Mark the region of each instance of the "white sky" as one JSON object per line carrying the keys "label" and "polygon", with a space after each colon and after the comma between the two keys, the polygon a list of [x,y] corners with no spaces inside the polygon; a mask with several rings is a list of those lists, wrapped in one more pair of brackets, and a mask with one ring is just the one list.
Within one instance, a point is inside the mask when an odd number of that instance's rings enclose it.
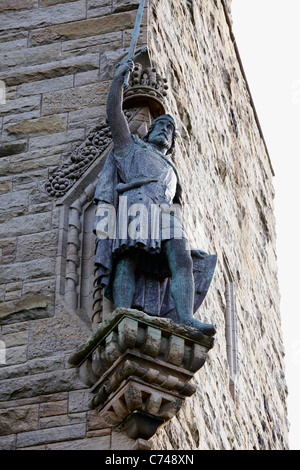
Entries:
{"label": "white sky", "polygon": [[275,204],[275,213],[277,221],[277,249],[281,298],[281,310],[286,356],[286,374],[289,391],[288,403],[290,427],[290,450],[300,450],[300,380],[299,376],[300,366],[300,310],[299,306],[300,282],[299,270],[300,262],[300,240],[299,203],[300,185],[299,176],[300,164],[300,35],[300,0],[232,0],[233,30],[262,128],[275,173],[274,184],[276,193]]}

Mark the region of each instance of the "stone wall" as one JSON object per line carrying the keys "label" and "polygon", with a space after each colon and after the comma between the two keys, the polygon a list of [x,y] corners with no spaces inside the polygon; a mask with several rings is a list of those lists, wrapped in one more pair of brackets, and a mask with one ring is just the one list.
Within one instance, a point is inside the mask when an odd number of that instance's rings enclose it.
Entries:
{"label": "stone wall", "polygon": [[[91,334],[90,324],[69,306],[61,295],[57,280],[61,271],[58,259],[64,259],[66,247],[61,241],[63,209],[45,189],[45,183],[57,167],[70,160],[71,151],[84,141],[89,131],[102,122],[105,115],[106,98],[116,62],[126,54],[135,20],[137,1],[117,0],[90,1],[46,0],[3,0],[0,7],[0,80],[5,83],[6,103],[1,105],[1,149],[0,204],[1,208],[0,241],[0,318],[1,322],[0,449],[29,448],[66,448],[99,449],[120,446],[109,429],[104,431],[95,412],[88,412],[88,392],[77,376],[76,369],[70,369],[67,359],[73,349]],[[145,21],[140,34],[139,45],[145,45]]]}
{"label": "stone wall", "polygon": [[[104,429],[96,412],[88,410],[89,392],[66,361],[72,350],[91,334],[91,325],[84,313],[65,302],[62,278],[66,270],[66,229],[73,224],[71,205],[82,195],[85,205],[89,200],[84,190],[97,176],[97,166],[85,181],[83,176],[76,193],[68,194],[62,203],[45,190],[45,183],[56,168],[70,161],[71,151],[83,142],[91,130],[105,118],[105,103],[115,63],[124,57],[128,48],[138,4],[138,0],[12,0],[3,0],[0,7],[0,80],[5,83],[6,103],[1,105],[0,246],[0,307],[2,358],[0,373],[0,448],[77,449],[131,448],[132,443],[109,429]],[[217,328],[217,340],[205,367],[193,380],[198,390],[176,417],[152,439],[154,449],[281,449],[287,447],[287,426],[286,397],[276,264],[273,202],[272,169],[233,42],[222,0],[189,1],[151,0],[144,17],[138,46],[148,44],[149,52],[160,73],[167,77],[170,87],[167,104],[168,111],[176,117],[179,133],[175,163],[182,179],[185,197],[185,220],[191,244],[219,256],[216,276],[206,300],[199,313],[201,320],[214,323]],[[75,205],[75,219],[81,217],[82,210]],[[226,313],[230,309],[233,321],[230,327]]]}
{"label": "stone wall", "polygon": [[[274,190],[272,185],[273,171],[235,46],[232,41],[231,27],[225,1],[183,1],[153,0],[150,10],[149,48],[158,68],[172,86],[168,102],[168,111],[176,117],[179,129],[178,147],[175,161],[182,179],[185,195],[185,220],[192,244],[210,253],[217,253],[219,260],[213,285],[199,313],[199,318],[215,324],[217,329],[216,345],[209,355],[204,371],[194,380],[200,392],[186,403],[185,409],[153,439],[155,448],[246,449],[281,449],[287,446],[286,384],[284,379],[283,348],[280,320],[275,244],[276,238],[273,205]],[[232,326],[231,337],[228,336],[226,312],[231,308],[236,324]],[[236,370],[230,370],[228,362],[229,353],[233,357]],[[230,300],[227,293],[229,284],[234,294]]]}

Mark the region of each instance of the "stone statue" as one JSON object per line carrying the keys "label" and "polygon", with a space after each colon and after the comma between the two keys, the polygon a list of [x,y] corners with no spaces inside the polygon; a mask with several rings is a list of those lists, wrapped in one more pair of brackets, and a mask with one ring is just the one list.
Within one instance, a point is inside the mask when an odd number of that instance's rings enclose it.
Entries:
{"label": "stone statue", "polygon": [[199,250],[192,250],[185,232],[181,217],[182,190],[177,172],[170,158],[174,149],[176,137],[175,121],[170,115],[166,114],[154,119],[143,141],[136,135],[131,134],[126,118],[122,110],[124,76],[133,69],[133,62],[129,60],[118,67],[113,80],[107,102],[107,114],[114,145],[107,158],[99,179],[95,194],[94,202],[98,205],[94,230],[97,236],[95,264],[98,268],[98,282],[105,290],[105,296],[113,302],[116,307],[133,308],[141,310],[148,314],[172,319],[178,323],[193,327],[210,336],[216,333],[213,325],[201,323],[193,317],[205,297],[213,276],[216,263],[216,256],[207,254]]}

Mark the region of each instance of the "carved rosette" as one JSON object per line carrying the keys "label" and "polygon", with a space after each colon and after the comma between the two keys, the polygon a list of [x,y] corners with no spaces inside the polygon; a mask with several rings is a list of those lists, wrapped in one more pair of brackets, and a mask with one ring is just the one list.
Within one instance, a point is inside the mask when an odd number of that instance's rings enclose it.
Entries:
{"label": "carved rosette", "polygon": [[153,435],[158,427],[163,425],[179,411],[186,397],[193,395],[196,389],[190,382],[194,375],[205,363],[208,351],[213,347],[214,339],[192,328],[176,324],[172,320],[150,316],[140,311],[129,309],[117,309],[108,319],[100,325],[94,335],[73,354],[69,361],[73,366],[77,366],[80,379],[91,388],[92,397],[90,407],[98,410],[104,427],[116,427],[126,432],[129,437],[147,439]]}

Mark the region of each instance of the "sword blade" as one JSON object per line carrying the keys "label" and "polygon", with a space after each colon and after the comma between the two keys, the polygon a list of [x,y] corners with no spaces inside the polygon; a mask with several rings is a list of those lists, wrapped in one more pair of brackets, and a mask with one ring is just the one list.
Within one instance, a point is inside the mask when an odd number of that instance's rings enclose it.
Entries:
{"label": "sword blade", "polygon": [[145,1],[146,0],[141,0],[138,9],[134,27],[133,31],[130,45],[128,55],[128,59],[131,59],[134,54],[135,49],[138,39],[139,32],[142,19],[143,12]]}
{"label": "sword blade", "polygon": [[[127,55],[128,60],[132,58],[134,54],[136,45],[137,44],[140,27],[141,24],[145,0],[141,0],[138,9],[134,27],[130,45],[129,49],[128,56]],[[129,79],[130,73],[129,71],[125,76],[123,86],[124,88],[128,87],[129,83]]]}

